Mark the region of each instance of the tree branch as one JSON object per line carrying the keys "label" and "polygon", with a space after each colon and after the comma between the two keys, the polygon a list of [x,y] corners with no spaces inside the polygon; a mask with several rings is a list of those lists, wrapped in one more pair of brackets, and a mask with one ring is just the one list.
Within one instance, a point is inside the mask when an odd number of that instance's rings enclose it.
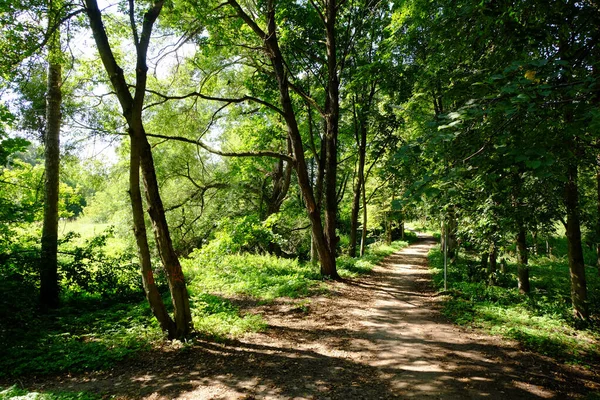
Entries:
{"label": "tree branch", "polygon": [[146,92],[150,93],[159,97],[166,101],[173,100],[181,100],[193,97],[198,97],[207,100],[223,102],[230,104],[233,103],[240,103],[244,102],[249,101],[255,102],[264,106],[274,111],[283,116],[284,116],[283,111],[276,106],[268,102],[258,98],[251,96],[246,95],[240,98],[224,98],[204,95],[204,94],[196,92],[192,92],[184,95],[174,96],[169,96],[153,90],[147,89],[146,88]]}
{"label": "tree branch", "polygon": [[195,140],[179,136],[173,136],[147,133],[147,137],[152,137],[165,139],[178,141],[186,143],[194,144],[204,149],[210,153],[226,157],[268,157],[280,159],[291,163],[295,163],[295,161],[291,156],[273,151],[268,150],[251,152],[225,152],[214,148],[199,140]]}

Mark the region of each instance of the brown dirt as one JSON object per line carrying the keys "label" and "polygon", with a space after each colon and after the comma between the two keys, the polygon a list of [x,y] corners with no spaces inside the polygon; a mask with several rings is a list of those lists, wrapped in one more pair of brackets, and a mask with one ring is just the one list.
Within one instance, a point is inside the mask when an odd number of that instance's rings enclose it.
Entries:
{"label": "brown dirt", "polygon": [[328,295],[302,300],[284,300],[268,305],[258,305],[243,301],[246,311],[262,313],[270,326],[266,332],[248,335],[240,340],[220,343],[201,341],[179,350],[172,347],[153,350],[106,372],[55,378],[26,384],[32,388],[89,391],[120,399],[395,399],[409,398],[456,399],[537,399],[590,398],[600,391],[600,377],[593,372],[563,365],[549,358],[520,350],[516,344],[456,327],[439,314],[440,299],[431,289],[429,272],[425,265],[427,252],[435,244],[429,239],[425,239],[389,257],[368,276],[357,280],[331,283]]}

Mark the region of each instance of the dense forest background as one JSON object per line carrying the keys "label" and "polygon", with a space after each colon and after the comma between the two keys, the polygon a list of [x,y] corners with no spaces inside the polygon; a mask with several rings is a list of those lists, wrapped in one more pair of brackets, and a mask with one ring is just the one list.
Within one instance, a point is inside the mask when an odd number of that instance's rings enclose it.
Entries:
{"label": "dense forest background", "polygon": [[[188,339],[194,331],[216,336],[264,328],[258,316],[240,315],[223,294],[239,294],[268,300],[280,296],[306,296],[323,279],[339,280],[367,270],[402,239],[414,239],[406,225],[438,234],[450,262],[450,315],[473,321],[478,300],[487,307],[517,305],[514,313],[530,312],[552,331],[578,332],[588,348],[565,351],[580,360],[596,353],[600,262],[600,9],[596,1],[373,1],[369,0],[249,1],[116,1],[24,0],[0,3],[2,33],[0,40],[0,309],[2,342],[19,343],[23,327],[45,326],[26,337],[55,329],[57,314],[66,326],[88,326],[86,335],[102,331],[104,323],[119,327],[92,343],[120,351],[91,361],[83,349],[81,358],[48,370],[96,368],[158,337]],[[544,351],[557,354],[564,348],[534,336],[514,325],[504,332]],[[30,354],[1,361],[16,374],[32,371],[41,349],[32,347]],[[44,338],[60,352],[86,342],[57,335]],[[432,253],[432,265],[441,267],[442,251]],[[114,311],[100,316],[92,312],[105,307]]]}

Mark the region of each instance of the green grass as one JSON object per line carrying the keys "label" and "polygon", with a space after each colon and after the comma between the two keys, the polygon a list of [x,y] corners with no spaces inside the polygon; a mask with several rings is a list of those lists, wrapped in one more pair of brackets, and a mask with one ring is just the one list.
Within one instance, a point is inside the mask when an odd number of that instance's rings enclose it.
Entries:
{"label": "green grass", "polygon": [[206,293],[191,294],[191,299],[192,317],[195,330],[203,336],[210,337],[217,340],[229,337],[237,337],[249,332],[256,332],[264,330],[267,326],[262,317],[256,314],[251,314],[241,315],[238,308],[228,300],[218,296]]}
{"label": "green grass", "polygon": [[67,400],[98,400],[102,398],[101,396],[94,394],[83,392],[41,392],[29,391],[24,389],[20,389],[13,385],[12,387],[5,389],[0,388],[0,400]]}
{"label": "green grass", "polygon": [[[50,314],[39,314],[31,304],[20,313],[15,310],[12,322],[0,320],[0,377],[6,379],[25,375],[38,376],[108,369],[120,361],[163,341],[164,336],[141,293],[126,297],[114,298],[66,292],[62,294],[64,306]],[[241,254],[207,258],[199,254],[183,262],[188,284],[194,326],[199,335],[216,339],[237,337],[246,333],[264,330],[267,325],[260,315],[242,312],[233,302],[236,297],[253,299],[259,302],[268,301],[281,297],[302,298],[327,291],[327,287],[319,273],[318,267],[308,263],[266,255]],[[407,242],[395,242],[391,245],[373,244],[363,259],[339,258],[339,275],[351,277],[367,272],[387,255],[407,245]],[[164,302],[170,307],[169,295],[164,293]],[[32,292],[23,295],[28,299],[36,294]],[[36,398],[64,398],[60,397],[31,397]],[[18,305],[17,298],[10,302]]]}
{"label": "green grass", "polygon": [[146,302],[107,304],[97,299],[80,300],[76,303],[68,305],[53,313],[45,315],[34,315],[24,321],[20,327],[2,327],[1,342],[4,344],[0,350],[0,377],[28,375],[41,375],[108,369],[117,362],[138,351],[148,348],[153,342],[162,340],[162,334],[151,315]]}
{"label": "green grass", "polygon": [[[342,255],[337,258],[338,273],[344,278],[353,278],[370,271],[387,256],[408,246],[410,241],[395,241],[388,245],[381,242],[376,242],[369,246],[363,257],[359,258],[352,258],[346,255]],[[414,241],[416,240],[416,235],[407,232],[407,240]]]}
{"label": "green grass", "polygon": [[[299,298],[323,292],[325,288],[317,266],[307,263],[303,263],[295,259],[284,259],[269,255],[243,254],[236,254],[220,256],[211,256],[198,252],[188,259],[182,261],[185,273],[189,282],[189,289],[193,296],[205,293],[213,293],[225,295],[237,295],[248,296],[259,300],[268,301],[280,297]],[[363,258],[352,258],[345,256],[338,257],[338,273],[343,277],[353,277],[369,271],[386,256],[408,245],[407,242],[396,241],[389,245],[378,243],[371,245]]]}
{"label": "green grass", "polygon": [[[517,292],[516,266],[509,263],[507,274],[498,276],[498,286],[490,286],[470,276],[466,264],[475,261],[462,254],[457,265],[448,266],[448,296],[443,309],[444,314],[456,323],[484,329],[493,334],[516,340],[527,349],[571,363],[587,365],[596,362],[600,357],[600,336],[598,320],[600,309],[598,294],[600,290],[600,281],[594,268],[587,267],[587,282],[592,320],[584,326],[573,318],[570,300],[570,284],[567,260],[563,258],[532,257],[530,261],[530,280],[532,289],[530,295],[522,295]],[[438,248],[429,253],[430,266],[434,273],[434,282],[439,289],[443,288],[443,258]]]}

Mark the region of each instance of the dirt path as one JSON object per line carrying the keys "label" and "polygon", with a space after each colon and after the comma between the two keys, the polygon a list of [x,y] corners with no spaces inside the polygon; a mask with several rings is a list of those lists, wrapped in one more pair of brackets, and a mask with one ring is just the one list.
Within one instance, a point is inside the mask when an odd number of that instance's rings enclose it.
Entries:
{"label": "dirt path", "polygon": [[429,286],[429,273],[425,265],[427,252],[435,243],[426,239],[389,257],[367,277],[354,281],[332,284],[330,294],[305,301],[283,301],[265,306],[242,303],[251,312],[263,312],[271,328],[265,333],[249,335],[242,340],[223,343],[199,342],[182,350],[164,349],[156,350],[111,371],[37,383],[38,387],[93,391],[118,398],[179,399],[366,399],[424,398],[445,399],[527,399],[580,397],[584,398],[600,388],[598,377],[586,371],[559,365],[550,359],[518,350],[514,344],[463,330],[446,321],[438,312],[439,300]]}

